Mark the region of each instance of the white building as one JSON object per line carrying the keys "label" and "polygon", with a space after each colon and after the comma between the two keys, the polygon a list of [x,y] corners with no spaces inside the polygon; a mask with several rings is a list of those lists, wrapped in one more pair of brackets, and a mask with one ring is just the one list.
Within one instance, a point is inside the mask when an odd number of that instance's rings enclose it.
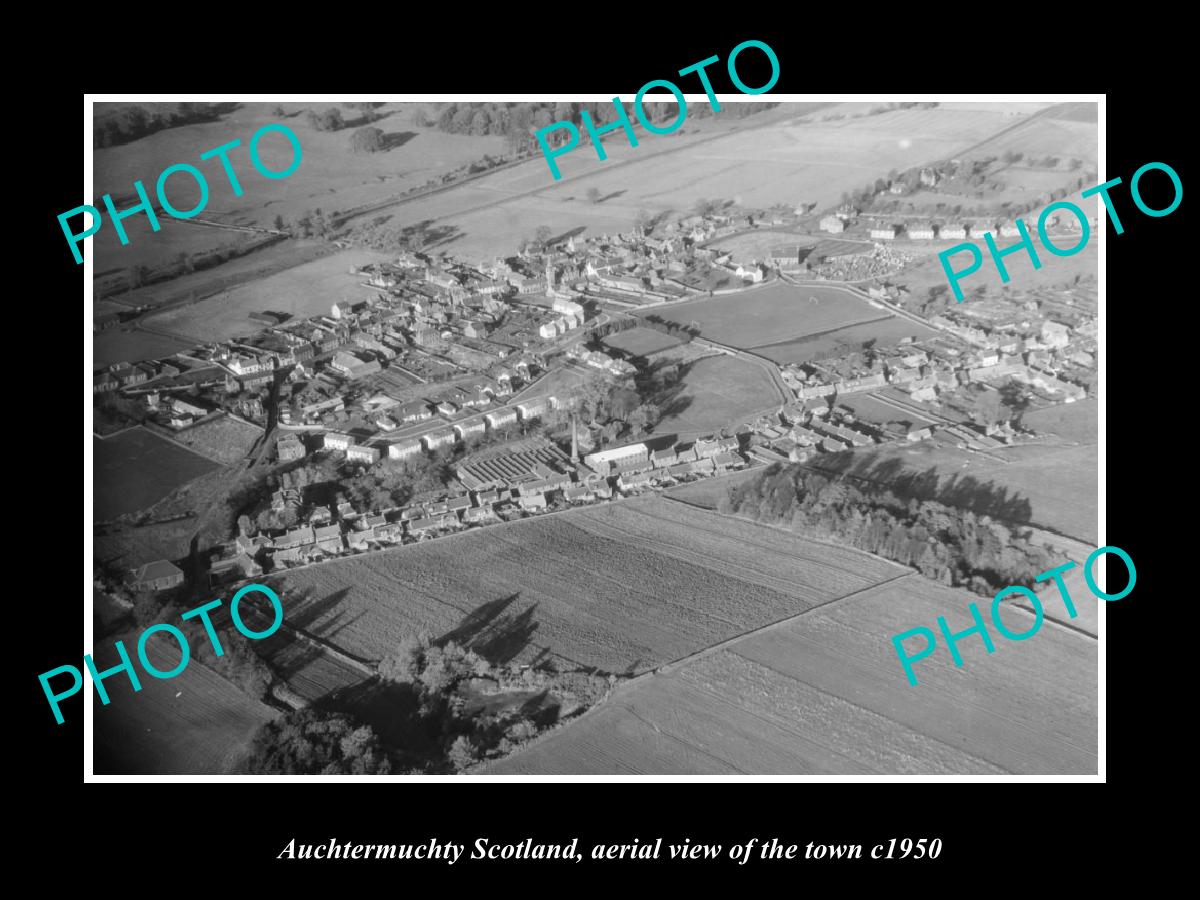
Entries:
{"label": "white building", "polygon": [[422,446],[420,440],[409,440],[390,444],[388,450],[389,458],[399,460],[407,459],[420,454],[422,450]]}
{"label": "white building", "polygon": [[347,451],[355,445],[355,439],[350,435],[334,432],[329,432],[324,435],[323,444],[323,448],[331,450]]}

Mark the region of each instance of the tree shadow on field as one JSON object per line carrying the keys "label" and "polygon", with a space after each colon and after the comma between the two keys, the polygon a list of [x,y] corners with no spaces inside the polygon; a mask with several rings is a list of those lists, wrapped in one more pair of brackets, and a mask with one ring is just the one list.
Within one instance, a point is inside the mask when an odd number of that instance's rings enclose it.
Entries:
{"label": "tree shadow on field", "polygon": [[605,203],[609,200],[618,198],[628,192],[623,189],[611,193],[597,199],[596,203],[599,204]]}
{"label": "tree shadow on field", "polygon": [[395,132],[385,133],[383,137],[381,150],[385,152],[400,148],[414,138],[418,136],[417,132],[405,131],[403,132]]}
{"label": "tree shadow on field", "polygon": [[813,460],[812,468],[871,482],[889,490],[902,500],[931,500],[998,519],[1020,524],[1030,524],[1032,520],[1032,506],[1028,498],[1010,488],[969,475],[940,473],[936,465],[919,472],[910,469],[899,458],[878,459],[848,451],[840,453],[820,455]]}
{"label": "tree shadow on field", "polygon": [[494,665],[503,665],[520,656],[531,643],[533,635],[539,626],[535,620],[536,603],[515,614],[509,610],[520,598],[520,592],[483,603],[463,619],[455,628],[436,639],[434,643],[439,646],[452,642],[473,651]]}

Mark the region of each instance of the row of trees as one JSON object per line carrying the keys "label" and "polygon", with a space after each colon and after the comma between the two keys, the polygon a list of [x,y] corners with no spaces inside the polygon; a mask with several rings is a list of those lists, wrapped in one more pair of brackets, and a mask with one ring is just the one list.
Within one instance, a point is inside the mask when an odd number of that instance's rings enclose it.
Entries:
{"label": "row of trees", "polygon": [[1028,534],[1013,530],[992,518],[933,500],[903,499],[886,487],[808,471],[800,467],[773,465],[754,479],[732,486],[717,508],[722,512],[743,515],[765,522],[788,525],[800,533],[833,539],[912,567],[939,583],[964,587],[985,595],[1010,585],[1033,586],[1035,576],[1055,565],[1049,550],[1030,541]]}
{"label": "row of trees", "polygon": [[[560,121],[569,121],[582,128],[582,112],[587,111],[595,124],[599,126],[615,121],[618,116],[612,101],[601,102],[451,103],[440,107],[432,117],[418,111],[413,123],[423,127],[435,127],[447,133],[477,135],[498,135],[506,138],[510,150],[514,152],[535,149],[537,145],[532,133]],[[678,116],[677,106],[673,101],[644,103],[643,108],[646,116],[656,125],[673,122]],[[719,114],[727,118],[741,118],[777,106],[774,102],[725,104]],[[714,114],[707,103],[693,103],[688,106],[687,116],[703,117]],[[623,105],[631,122],[636,122],[633,103],[627,101]]]}
{"label": "row of trees", "polygon": [[391,773],[392,766],[373,729],[368,725],[356,723],[347,715],[306,708],[288,714],[261,727],[253,739],[246,767],[249,774],[385,775]]}
{"label": "row of trees", "polygon": [[150,108],[138,105],[125,107],[98,118],[94,126],[94,144],[98,149],[126,143],[167,128],[209,121],[234,108],[238,104],[225,104],[181,102],[176,104],[153,104]]}

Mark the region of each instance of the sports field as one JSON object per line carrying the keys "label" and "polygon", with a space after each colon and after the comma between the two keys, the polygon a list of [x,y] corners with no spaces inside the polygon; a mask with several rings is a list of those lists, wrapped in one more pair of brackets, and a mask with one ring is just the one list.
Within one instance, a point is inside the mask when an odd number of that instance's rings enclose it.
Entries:
{"label": "sports field", "polygon": [[198,476],[218,467],[213,461],[186,449],[141,427],[136,427],[106,439],[93,438],[93,491],[95,520],[102,521],[147,507]]}

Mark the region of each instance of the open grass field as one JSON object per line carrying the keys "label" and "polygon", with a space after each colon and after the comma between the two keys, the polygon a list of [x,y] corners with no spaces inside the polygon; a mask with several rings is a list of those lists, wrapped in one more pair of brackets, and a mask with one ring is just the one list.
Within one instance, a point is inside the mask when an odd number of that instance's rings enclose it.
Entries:
{"label": "open grass field", "polygon": [[136,427],[104,440],[93,438],[93,482],[94,516],[97,521],[104,521],[125,513],[131,513],[149,506],[182,485],[217,467],[216,463],[140,427]]}
{"label": "open grass field", "polygon": [[603,343],[613,348],[637,356],[646,357],[683,343],[679,338],[650,328],[637,327],[604,337]]}
{"label": "open grass field", "polygon": [[[96,774],[224,774],[232,772],[258,727],[279,715],[275,710],[251,698],[231,683],[193,659],[179,676],[165,681],[140,674],[141,691],[134,693],[127,678],[118,675],[104,682],[111,699],[109,706],[94,703],[93,749]],[[154,666],[167,671],[178,663],[178,647],[171,639],[150,640],[146,650]],[[110,644],[111,660],[102,660],[102,651],[97,649],[97,665],[120,662]]]}
{"label": "open grass field", "polygon": [[744,349],[754,349],[877,319],[886,314],[842,288],[812,285],[800,287],[782,283],[773,284],[717,297],[696,299],[648,310],[644,313],[686,325],[697,322],[703,336],[717,342]]}
{"label": "open grass field", "polygon": [[[1066,118],[1051,114],[1053,110],[1031,117],[1011,130],[983,142],[972,151],[972,157],[991,156],[999,157],[1010,151],[1022,153],[1028,158],[1040,159],[1047,156],[1076,157],[1083,160],[1086,168],[1095,169],[1098,156],[1098,137],[1095,104],[1073,104],[1074,112],[1061,107]],[[1086,115],[1085,105],[1092,108],[1090,121],[1079,119],[1075,115]]]}
{"label": "open grass field", "polygon": [[532,659],[547,654],[605,672],[635,673],[687,655],[714,643],[895,576],[904,570],[852,550],[830,547],[751,523],[714,518],[711,513],[653,497],[519,521],[370,556],[301,569],[282,575],[281,597],[297,598],[296,612],[310,632],[363,659],[379,659],[405,637],[422,631],[471,643],[495,659]]}
{"label": "open grass field", "polygon": [[177,439],[206,457],[222,464],[231,464],[245,458],[253,445],[263,435],[263,429],[228,415],[224,415],[178,432]]}
{"label": "open grass field", "polygon": [[[973,274],[959,280],[959,286],[967,298],[964,302],[970,302],[972,292],[982,286],[991,296],[1000,296],[1005,290],[1014,291],[1073,286],[1076,278],[1096,277],[1098,273],[1098,245],[1094,233],[1086,247],[1072,257],[1054,257],[1042,249],[1038,250],[1041,267],[1035,270],[1028,254],[1019,253],[1006,257],[1004,261],[1010,279],[1006,286],[997,270],[991,263],[987,251],[980,242],[985,264]],[[904,250],[924,250],[928,255],[904,269],[892,280],[922,297],[931,287],[946,288],[945,300],[949,309],[958,306],[951,292],[950,284],[936,254],[949,248],[949,242],[909,242]],[[948,258],[954,271],[963,270],[971,259],[971,254],[963,251]],[[1016,242],[1015,238],[998,238],[997,243],[1001,250]],[[1037,211],[1030,217],[1022,217],[1026,224],[1036,229]],[[1074,242],[1058,238],[1059,246],[1068,247]],[[1079,203],[1091,215],[1095,213],[1086,207],[1094,198]]]}
{"label": "open grass field", "polygon": [[[945,615],[950,623],[967,623],[969,595],[911,575],[816,609],[650,677],[618,688],[609,700],[582,719],[485,768],[484,774],[1089,774],[1097,772],[1097,648],[1095,640],[1046,622],[1032,639],[1015,643],[996,637],[996,652],[989,656],[978,639],[960,644],[965,667],[956,669],[945,647],[915,665],[919,686],[910,686],[892,648],[891,636]],[[1006,618],[1023,631],[1030,618],[1025,612],[1011,611]]]}
{"label": "open grass field", "polygon": [[873,348],[880,350],[897,345],[907,337],[917,342],[934,336],[938,333],[933,329],[899,316],[890,316],[884,313],[876,313],[879,317],[872,321],[852,325],[777,343],[754,347],[755,352],[781,365],[791,363],[798,364],[843,355],[850,350],[858,349],[870,341],[874,341]]}
{"label": "open grass field", "polygon": [[1098,398],[1091,397],[1068,404],[1059,404],[1023,414],[1020,420],[1023,426],[1045,434],[1052,434],[1066,441],[1072,441],[1084,444],[1094,444],[1098,441],[1099,429],[1098,417],[1099,409]]}
{"label": "open grass field", "polygon": [[127,327],[115,327],[93,335],[93,366],[98,369],[120,362],[135,362],[147,359],[166,357],[185,351],[194,346],[195,342],[167,335],[146,332]]}
{"label": "open grass field", "polygon": [[295,319],[328,314],[332,305],[342,299],[362,299],[378,295],[359,283],[360,279],[350,273],[351,267],[386,260],[388,255],[370,250],[353,249],[290,268],[276,274],[242,285],[203,301],[152,315],[146,319],[147,326],[165,330],[192,338],[197,342],[218,341],[255,334],[263,329],[263,325],[248,318],[250,312],[268,310],[291,313]]}
{"label": "open grass field", "polygon": [[[714,118],[687,122],[679,132],[669,136],[640,135],[638,148],[631,148],[621,135],[610,135],[605,142],[608,159],[601,163],[586,145],[558,159],[563,178],[556,182],[541,158],[480,179],[463,188],[402,206],[406,220],[432,219],[459,228],[463,234],[446,247],[467,259],[486,258],[511,248],[513,237],[529,236],[542,223],[559,235],[585,228],[587,235],[629,229],[639,208],[655,212],[690,210],[699,198],[731,200],[751,206],[811,202],[822,208],[836,204],[844,191],[858,189],[889,171],[952,156],[1021,119],[996,110],[962,109],[905,110],[835,121],[803,121],[819,104],[783,104],[779,108],[737,120]],[[599,204],[585,199],[590,186],[601,192]],[[839,109],[865,110],[870,104],[842,104]]]}
{"label": "open grass field", "polygon": [[[378,153],[354,154],[348,148],[354,126],[334,132],[318,132],[308,124],[306,113],[310,107],[322,111],[337,103],[246,103],[215,121],[167,129],[126,144],[96,150],[94,160],[95,198],[109,191],[115,199],[133,193],[133,182],[140,179],[152,195],[158,174],[169,165],[181,162],[196,165],[207,177],[210,193],[203,217],[230,224],[270,227],[278,214],[289,222],[307,210],[345,211],[395,195],[488,154],[498,156],[505,152],[503,137],[454,135],[413,124],[413,117],[422,104],[387,104],[379,109],[384,117],[371,124],[382,129],[392,148]],[[146,216],[131,218],[130,245],[122,247],[108,222],[94,238],[98,272],[137,264],[156,265],[175,258],[180,253],[210,245],[218,231],[197,226],[165,226],[157,234],[142,226]],[[249,140],[261,126],[280,122],[295,132],[303,149],[300,167],[286,179],[266,180],[251,166],[248,153]],[[199,153],[236,139],[242,143],[229,154],[245,193],[236,198],[217,160],[200,162]],[[292,162],[291,149],[284,135],[270,134],[258,145],[265,165],[278,171]],[[176,174],[168,183],[169,198],[177,208],[187,210],[196,204],[200,194],[193,179]],[[341,108],[344,119],[353,120],[359,113]],[[270,114],[279,105],[287,114],[281,119]],[[238,233],[227,232],[226,239],[233,239]]]}
{"label": "open grass field", "polygon": [[661,407],[664,416],[654,428],[655,434],[705,434],[752,420],[762,413],[778,408],[783,402],[771,378],[761,365],[746,360],[720,354],[699,359],[690,365],[682,380],[682,390]]}
{"label": "open grass field", "polygon": [[890,422],[910,422],[919,427],[931,425],[934,421],[925,419],[912,413],[904,412],[877,399],[868,392],[842,395],[837,398],[837,406],[849,408],[859,420],[880,425]]}

